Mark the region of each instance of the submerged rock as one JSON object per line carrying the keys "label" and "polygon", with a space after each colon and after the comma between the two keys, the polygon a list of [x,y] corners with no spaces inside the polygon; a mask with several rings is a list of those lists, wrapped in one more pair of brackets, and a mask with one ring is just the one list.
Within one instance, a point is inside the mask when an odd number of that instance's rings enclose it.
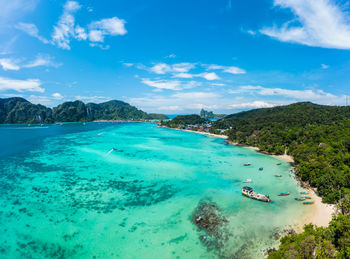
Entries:
{"label": "submerged rock", "polygon": [[206,234],[200,236],[200,240],[204,245],[208,247],[208,250],[215,249],[220,249],[224,244],[227,239],[227,231],[225,231],[224,227],[229,221],[223,216],[221,211],[215,203],[203,201],[199,203],[195,211],[192,216],[192,223],[196,225],[199,231],[202,231]]}

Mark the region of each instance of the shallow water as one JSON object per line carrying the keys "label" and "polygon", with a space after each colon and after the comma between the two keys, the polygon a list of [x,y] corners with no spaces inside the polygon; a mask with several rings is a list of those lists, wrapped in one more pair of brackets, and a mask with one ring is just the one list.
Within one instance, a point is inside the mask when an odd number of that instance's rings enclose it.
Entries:
{"label": "shallow water", "polygon": [[[192,133],[160,128],[154,124],[140,123],[89,123],[85,125],[80,124],[56,125],[40,128],[0,126],[0,169],[0,258],[216,258],[262,258],[266,249],[279,243],[270,236],[293,224],[310,209],[293,200],[300,190],[289,171],[290,165],[284,162],[279,166],[275,165],[280,161],[275,158],[255,152],[246,148],[226,145],[224,140]],[[228,221],[220,230],[223,236],[220,247],[208,247],[201,242],[200,236],[206,235],[191,222],[191,216],[200,201],[208,201],[216,204]],[[253,179],[252,187],[259,192],[270,195],[274,203],[269,204],[256,201],[241,196],[242,181],[248,178]],[[277,197],[278,192],[291,191],[291,196]],[[275,178],[273,174],[282,174],[282,178]],[[248,168],[242,165],[247,162],[252,163]],[[259,167],[265,168],[262,172],[257,171]]]}

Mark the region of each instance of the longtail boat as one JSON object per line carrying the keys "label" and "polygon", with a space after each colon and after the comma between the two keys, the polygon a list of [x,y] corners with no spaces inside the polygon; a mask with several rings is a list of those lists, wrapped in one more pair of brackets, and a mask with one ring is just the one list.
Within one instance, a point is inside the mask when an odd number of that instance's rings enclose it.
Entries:
{"label": "longtail boat", "polygon": [[278,177],[282,177],[282,175],[276,174],[273,176]]}
{"label": "longtail boat", "polygon": [[244,186],[242,189],[242,195],[252,199],[264,202],[271,202],[271,200],[268,195],[260,194],[253,191],[253,188],[252,188],[248,186]]}
{"label": "longtail boat", "polygon": [[303,191],[299,193],[302,194],[304,195],[309,193],[307,192]]}
{"label": "longtail boat", "polygon": [[311,205],[315,203],[311,201],[307,201],[302,203],[305,205]]}
{"label": "longtail boat", "polygon": [[281,192],[277,195],[280,196],[286,196],[290,195],[290,192]]}
{"label": "longtail boat", "polygon": [[245,163],[244,166],[250,166],[252,164],[248,163]]}
{"label": "longtail boat", "polygon": [[304,201],[306,199],[303,197],[296,197],[295,200],[300,201]]}

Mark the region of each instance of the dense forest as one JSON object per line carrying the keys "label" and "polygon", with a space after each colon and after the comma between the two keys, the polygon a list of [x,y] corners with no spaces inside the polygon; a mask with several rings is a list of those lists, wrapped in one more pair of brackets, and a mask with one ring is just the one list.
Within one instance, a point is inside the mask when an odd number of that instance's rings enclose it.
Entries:
{"label": "dense forest", "polygon": [[291,234],[281,238],[281,243],[277,251],[271,251],[268,258],[271,259],[283,259],[287,258],[294,259],[311,258],[330,259],[334,258],[345,259],[350,258],[350,218],[349,214],[345,215],[341,214],[333,218],[328,227],[316,227],[311,224],[304,226],[304,232],[297,234]]}
{"label": "dense forest", "polygon": [[0,124],[25,123],[43,123],[66,122],[84,122],[98,120],[142,120],[167,119],[168,117],[162,114],[148,114],[125,102],[114,100],[98,104],[94,103],[90,103],[86,104],[81,101],[66,102],[51,109],[39,104],[35,105],[22,98],[16,97],[12,98],[0,99]]}
{"label": "dense forest", "polygon": [[295,161],[297,175],[304,181],[308,182],[312,187],[316,187],[319,195],[323,196],[323,202],[332,203],[338,201],[340,190],[344,195],[350,193],[350,107],[346,106],[342,107],[338,106],[324,106],[306,102],[271,108],[253,110],[230,115],[222,120],[215,122],[211,130],[215,132],[219,129],[228,129],[228,136],[231,141],[247,145],[259,147],[262,150],[270,153],[279,154],[286,153],[293,156]]}
{"label": "dense forest", "polygon": [[[300,179],[316,188],[319,195],[323,197],[323,201],[327,203],[336,203],[338,210],[337,216],[334,216],[328,227],[316,227],[312,225],[306,225],[303,232],[299,234],[291,234],[282,238],[280,248],[269,253],[269,258],[276,259],[293,258],[297,259],[308,258],[350,258],[350,107],[316,105],[309,102],[304,102],[279,107],[259,109],[232,114],[214,123],[210,129],[211,133],[221,133],[223,129],[231,141],[246,145],[259,147],[260,150],[273,154],[281,154],[286,153],[295,159],[296,173]],[[198,117],[188,116],[180,116],[174,122],[170,121],[165,124],[171,127],[185,126],[191,124],[201,123]]]}
{"label": "dense forest", "polygon": [[210,121],[209,120],[202,118],[198,115],[192,114],[194,115],[181,115],[177,116],[171,120],[169,121],[162,121],[160,125],[172,128],[181,128],[186,126],[187,125],[201,125],[206,123]]}

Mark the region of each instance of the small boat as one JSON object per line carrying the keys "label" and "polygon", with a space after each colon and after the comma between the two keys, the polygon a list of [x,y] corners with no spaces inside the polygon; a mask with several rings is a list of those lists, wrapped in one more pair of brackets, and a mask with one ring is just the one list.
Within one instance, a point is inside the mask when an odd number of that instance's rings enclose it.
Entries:
{"label": "small boat", "polygon": [[271,202],[271,200],[268,195],[260,194],[253,191],[253,188],[252,188],[248,186],[244,186],[242,189],[242,195],[247,197],[253,199],[264,202]]}
{"label": "small boat", "polygon": [[252,183],[252,179],[245,179],[247,180],[243,181],[245,183]]}
{"label": "small boat", "polygon": [[277,195],[280,196],[286,196],[290,195],[290,192],[281,192]]}
{"label": "small boat", "polygon": [[263,167],[261,167],[260,166],[259,171],[262,171],[263,169]]}
{"label": "small boat", "polygon": [[302,196],[306,199],[311,199],[311,197],[309,196]]}
{"label": "small boat", "polygon": [[299,193],[302,194],[304,195],[309,193],[307,192],[303,191]]}
{"label": "small boat", "polygon": [[304,201],[306,199],[303,197],[296,197],[295,200],[300,201]]}
{"label": "small boat", "polygon": [[276,174],[276,175],[273,176],[277,177],[282,177],[282,175]]}
{"label": "small boat", "polygon": [[315,203],[311,201],[307,201],[302,203],[305,205],[311,205]]}
{"label": "small boat", "polygon": [[281,165],[283,163],[278,163],[275,165]]}
{"label": "small boat", "polygon": [[252,164],[248,163],[245,163],[244,166],[250,166]]}

